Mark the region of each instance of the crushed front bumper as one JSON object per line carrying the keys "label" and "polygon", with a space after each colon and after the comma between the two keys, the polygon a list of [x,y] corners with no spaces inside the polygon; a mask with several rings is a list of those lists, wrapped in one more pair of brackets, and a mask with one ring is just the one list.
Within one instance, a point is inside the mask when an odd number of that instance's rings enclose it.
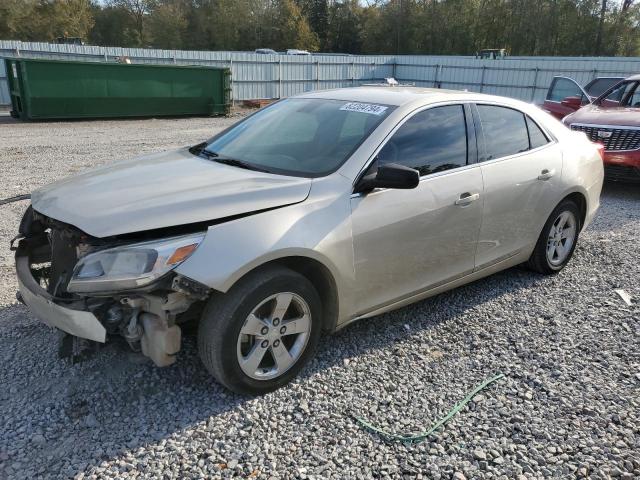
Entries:
{"label": "crushed front bumper", "polygon": [[18,249],[16,256],[16,269],[20,293],[24,302],[35,316],[44,323],[78,337],[104,343],[106,339],[106,330],[93,313],[85,311],[68,308],[55,303],[53,297],[36,281],[31,273],[29,259],[27,255]]}

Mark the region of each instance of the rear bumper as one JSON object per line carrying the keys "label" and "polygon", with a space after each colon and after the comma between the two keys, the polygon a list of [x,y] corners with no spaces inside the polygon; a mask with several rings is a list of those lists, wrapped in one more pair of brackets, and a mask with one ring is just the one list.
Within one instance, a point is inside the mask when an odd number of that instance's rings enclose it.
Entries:
{"label": "rear bumper", "polygon": [[106,331],[95,315],[87,311],[77,310],[61,306],[54,302],[53,297],[36,282],[31,273],[28,256],[18,251],[16,257],[16,269],[20,293],[24,302],[38,319],[49,326],[55,327],[72,335],[79,337],[104,343],[106,339]]}

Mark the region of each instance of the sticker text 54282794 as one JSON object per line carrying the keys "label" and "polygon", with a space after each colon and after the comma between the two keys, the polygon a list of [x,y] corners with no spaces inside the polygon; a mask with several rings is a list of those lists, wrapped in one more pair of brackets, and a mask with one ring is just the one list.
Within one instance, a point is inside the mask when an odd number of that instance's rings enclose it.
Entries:
{"label": "sticker text 54282794", "polygon": [[346,111],[350,111],[370,114],[375,115],[381,115],[385,112],[388,107],[379,105],[363,103],[354,102],[350,102],[342,106],[339,110]]}

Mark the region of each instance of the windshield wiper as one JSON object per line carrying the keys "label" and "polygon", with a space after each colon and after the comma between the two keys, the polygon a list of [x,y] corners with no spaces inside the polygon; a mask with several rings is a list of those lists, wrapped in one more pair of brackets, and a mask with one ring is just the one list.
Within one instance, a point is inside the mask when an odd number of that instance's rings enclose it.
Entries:
{"label": "windshield wiper", "polygon": [[208,158],[215,158],[219,157],[219,154],[206,150],[206,145],[205,148],[201,149],[199,152],[199,154]]}
{"label": "windshield wiper", "polygon": [[212,151],[206,149],[208,143],[204,142],[195,146],[190,149],[191,153],[205,157],[208,159],[212,159],[219,163],[255,171],[266,173],[273,173],[266,169],[245,161],[223,156],[216,152]]}
{"label": "windshield wiper", "polygon": [[214,152],[208,152],[205,150],[203,151],[217,162],[228,165],[246,169],[266,173],[272,173],[268,170],[260,167],[250,163],[241,160],[225,157],[220,157],[220,155]]}
{"label": "windshield wiper", "polygon": [[203,142],[188,148],[189,152],[195,155],[199,155],[205,152],[205,148],[208,146],[207,142]]}

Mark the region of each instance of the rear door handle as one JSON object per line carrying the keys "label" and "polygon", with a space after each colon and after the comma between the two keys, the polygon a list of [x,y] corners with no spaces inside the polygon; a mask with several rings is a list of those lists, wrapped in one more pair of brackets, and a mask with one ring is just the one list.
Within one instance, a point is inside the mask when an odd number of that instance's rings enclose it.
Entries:
{"label": "rear door handle", "polygon": [[555,169],[544,169],[538,177],[537,176],[538,180],[543,180],[545,181],[550,179],[554,176],[555,172]]}
{"label": "rear door handle", "polygon": [[455,204],[458,205],[462,206],[467,205],[479,199],[480,195],[477,193],[472,194],[468,192],[467,192],[460,195],[459,199],[455,201]]}

